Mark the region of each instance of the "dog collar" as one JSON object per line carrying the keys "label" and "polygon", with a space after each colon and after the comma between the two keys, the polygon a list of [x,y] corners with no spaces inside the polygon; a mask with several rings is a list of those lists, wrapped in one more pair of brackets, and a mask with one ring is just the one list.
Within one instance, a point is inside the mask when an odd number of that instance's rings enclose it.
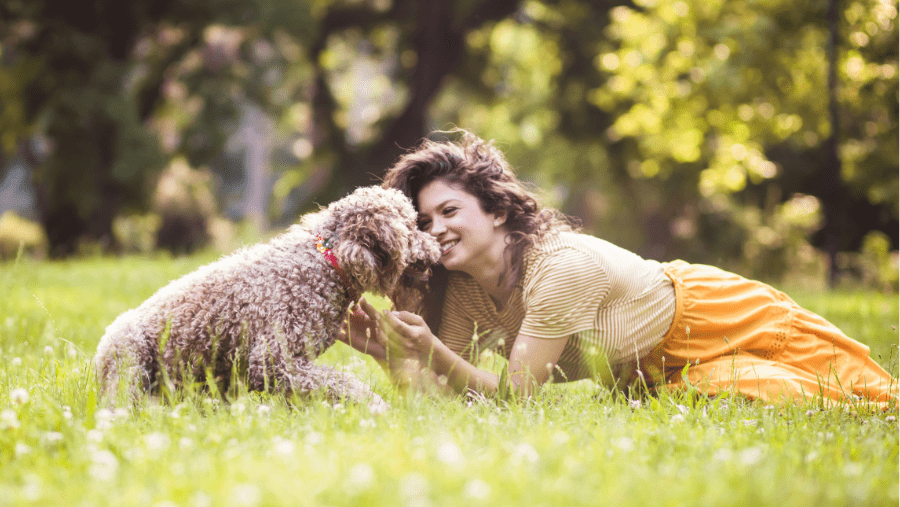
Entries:
{"label": "dog collar", "polygon": [[337,272],[342,283],[352,301],[356,301],[359,299],[359,295],[353,287],[347,274],[339,265],[336,257],[333,252],[330,240],[326,240],[316,234],[316,248],[330,263]]}

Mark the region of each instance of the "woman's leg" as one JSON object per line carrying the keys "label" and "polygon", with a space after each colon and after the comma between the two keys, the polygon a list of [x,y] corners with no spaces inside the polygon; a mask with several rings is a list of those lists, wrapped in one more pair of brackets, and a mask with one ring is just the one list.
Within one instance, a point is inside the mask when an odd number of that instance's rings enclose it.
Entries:
{"label": "woman's leg", "polygon": [[713,267],[675,262],[666,270],[676,285],[677,303],[676,318],[666,338],[640,363],[646,375],[674,387],[683,387],[685,381],[711,394],[733,390],[749,397],[774,402],[790,399],[799,401],[816,399],[843,400],[854,394],[886,408],[897,405],[898,382],[869,357],[869,348],[844,335],[838,328],[819,316],[800,307],[786,295],[763,283],[749,280]]}

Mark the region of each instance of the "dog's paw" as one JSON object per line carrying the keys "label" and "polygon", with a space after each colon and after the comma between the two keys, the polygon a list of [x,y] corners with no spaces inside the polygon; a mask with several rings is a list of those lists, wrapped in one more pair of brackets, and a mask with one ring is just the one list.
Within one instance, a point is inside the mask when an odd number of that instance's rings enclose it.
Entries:
{"label": "dog's paw", "polygon": [[379,395],[373,393],[373,397],[368,405],[368,409],[371,414],[375,415],[379,415],[388,412],[391,408],[389,404],[382,399]]}

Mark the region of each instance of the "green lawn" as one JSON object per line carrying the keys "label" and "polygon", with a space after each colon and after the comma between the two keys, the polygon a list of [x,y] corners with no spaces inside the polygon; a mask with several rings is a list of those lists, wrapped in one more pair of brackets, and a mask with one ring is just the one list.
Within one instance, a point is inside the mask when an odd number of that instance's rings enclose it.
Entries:
{"label": "green lawn", "polygon": [[[339,343],[319,360],[343,366],[374,385],[395,409],[376,417],[363,408],[314,402],[293,407],[281,397],[242,392],[228,404],[195,395],[176,405],[149,401],[138,409],[109,411],[99,407],[90,361],[103,330],[119,313],[138,304],[170,280],[214,258],[208,255],[181,259],[93,259],[61,263],[0,264],[0,476],[0,505],[230,506],[311,505],[457,506],[468,505],[758,506],[898,505],[898,413],[873,413],[863,410],[820,410],[813,406],[773,407],[726,398],[693,400],[677,392],[630,403],[586,382],[547,387],[535,401],[507,406],[420,397],[400,398],[377,365]],[[853,337],[870,345],[877,360],[897,375],[898,297],[872,293],[809,293],[787,289],[797,301],[833,321]]]}

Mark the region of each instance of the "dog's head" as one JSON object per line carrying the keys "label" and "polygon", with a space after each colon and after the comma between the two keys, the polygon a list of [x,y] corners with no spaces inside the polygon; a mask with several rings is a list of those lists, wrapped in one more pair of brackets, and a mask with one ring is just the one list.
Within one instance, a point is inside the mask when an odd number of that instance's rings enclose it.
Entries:
{"label": "dog's head", "polygon": [[359,292],[373,292],[392,297],[401,281],[410,285],[414,279],[420,281],[427,276],[427,268],[438,261],[440,257],[439,245],[433,237],[417,228],[416,213],[409,199],[401,191],[373,186],[358,189],[346,197],[334,202],[318,214],[322,221],[314,229],[329,240],[339,264],[348,275]]}

